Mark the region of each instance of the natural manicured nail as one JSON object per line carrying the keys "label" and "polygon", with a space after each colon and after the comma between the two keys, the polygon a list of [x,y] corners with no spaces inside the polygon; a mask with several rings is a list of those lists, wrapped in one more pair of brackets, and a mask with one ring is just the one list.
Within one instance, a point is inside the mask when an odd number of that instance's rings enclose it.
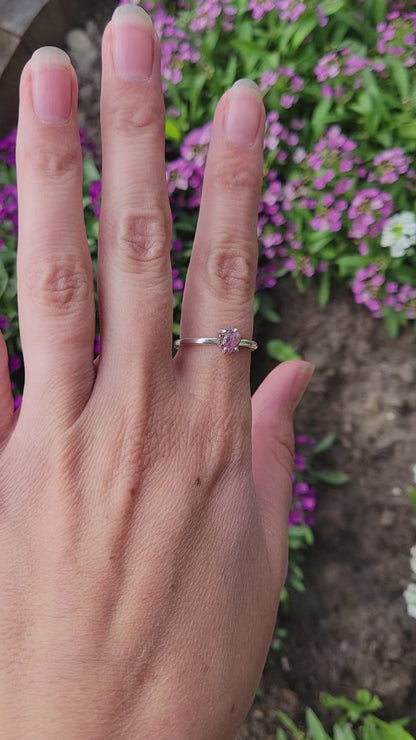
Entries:
{"label": "natural manicured nail", "polygon": [[53,124],[61,123],[67,120],[71,113],[72,98],[71,69],[71,62],[69,56],[61,49],[49,46],[45,46],[35,51],[31,58],[32,90],[33,107],[38,118],[44,123]]}
{"label": "natural manicured nail", "polygon": [[153,66],[154,45],[152,20],[143,8],[136,5],[126,4],[117,7],[112,16],[113,36],[113,54],[114,66],[117,76],[126,81],[133,82],[143,81],[150,78]]}
{"label": "natural manicured nail", "polygon": [[243,78],[237,81],[230,90],[228,107],[225,117],[225,135],[227,139],[238,146],[246,147],[252,145],[256,140],[261,119],[262,109],[262,98],[261,93],[258,87],[252,80]]}
{"label": "natural manicured nail", "polygon": [[290,392],[290,404],[294,411],[301,401],[307,389],[313,375],[315,367],[312,363],[302,361],[298,363],[298,366]]}

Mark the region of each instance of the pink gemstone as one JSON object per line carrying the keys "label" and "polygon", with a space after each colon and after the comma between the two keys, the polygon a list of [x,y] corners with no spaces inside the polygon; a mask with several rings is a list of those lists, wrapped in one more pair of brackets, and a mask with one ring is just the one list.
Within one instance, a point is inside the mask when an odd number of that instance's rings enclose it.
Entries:
{"label": "pink gemstone", "polygon": [[220,349],[225,353],[232,353],[238,350],[238,346],[241,340],[241,336],[237,329],[229,328],[225,328],[220,330],[218,336]]}

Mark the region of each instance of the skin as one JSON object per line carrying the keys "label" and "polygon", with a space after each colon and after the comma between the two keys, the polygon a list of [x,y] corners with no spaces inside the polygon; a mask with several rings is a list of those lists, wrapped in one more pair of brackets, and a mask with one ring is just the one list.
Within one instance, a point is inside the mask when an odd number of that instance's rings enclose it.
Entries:
{"label": "skin", "polygon": [[[310,379],[312,367],[296,360],[276,367],[250,399],[250,350],[223,356],[216,347],[181,348],[172,361],[171,217],[165,179],[164,108],[160,74],[160,46],[153,30],[155,53],[152,77],[146,82],[123,82],[113,73],[113,29],[110,21],[103,37],[101,117],[103,149],[103,199],[100,226],[98,279],[101,349],[99,360],[92,362],[95,324],[92,268],[86,240],[81,197],[82,167],[78,133],[76,76],[72,67],[72,114],[65,123],[43,123],[33,113],[31,61],[21,76],[17,154],[19,209],[18,283],[19,317],[26,376],[22,408],[13,414],[5,341],[0,339],[0,643],[0,727],[6,740],[111,740],[222,740],[234,737],[251,705],[273,634],[278,602],[287,567],[287,518],[290,505],[293,450],[292,414]],[[265,110],[256,91],[245,90],[246,106],[261,105],[261,126],[254,146],[238,146],[226,140],[222,129],[231,91],[226,92],[217,106],[192,257],[185,288],[181,336],[215,336],[220,326],[237,326],[245,338],[252,335],[257,242],[257,210],[262,181]]]}

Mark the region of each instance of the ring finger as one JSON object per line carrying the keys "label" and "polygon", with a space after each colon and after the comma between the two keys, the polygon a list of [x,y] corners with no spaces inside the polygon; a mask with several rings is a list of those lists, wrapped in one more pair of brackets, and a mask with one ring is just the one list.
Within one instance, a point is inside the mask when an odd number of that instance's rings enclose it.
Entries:
{"label": "ring finger", "polygon": [[[181,338],[204,336],[214,338],[222,327],[237,328],[242,338],[251,338],[253,323],[253,305],[258,251],[257,218],[263,171],[263,150],[265,111],[260,92],[255,84],[248,80],[241,80],[223,95],[216,109],[205,171],[199,218],[183,298],[181,329]],[[250,356],[250,349],[244,348],[230,357],[219,353],[216,346],[185,346],[179,350],[174,363],[179,369],[191,375],[195,382],[207,387],[210,377],[217,384],[219,380],[231,383],[235,392],[242,388],[248,400]]]}

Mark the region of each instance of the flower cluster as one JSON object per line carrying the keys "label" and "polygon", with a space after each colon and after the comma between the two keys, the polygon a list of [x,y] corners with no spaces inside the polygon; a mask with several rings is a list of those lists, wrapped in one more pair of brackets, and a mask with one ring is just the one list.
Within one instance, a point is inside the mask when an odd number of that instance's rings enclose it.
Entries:
{"label": "flower cluster", "polygon": [[17,129],[13,128],[6,137],[0,140],[0,161],[3,161],[7,166],[11,167],[15,167],[15,157],[16,143]]}
{"label": "flower cluster", "polygon": [[190,22],[189,27],[191,31],[198,32],[205,32],[214,27],[218,18],[222,16],[222,27],[224,31],[232,31],[234,27],[234,20],[237,10],[233,5],[231,0],[197,0],[195,10],[194,17]]}
{"label": "flower cluster", "polygon": [[292,508],[289,517],[289,527],[301,524],[305,524],[312,527],[314,523],[313,515],[316,505],[316,488],[311,485],[305,479],[305,475],[307,478],[307,455],[311,453],[316,444],[316,439],[305,435],[297,435],[295,439],[296,447],[296,451],[294,465],[294,471],[292,476],[293,488]]}
{"label": "flower cluster", "polygon": [[387,15],[385,22],[378,24],[377,29],[378,34],[377,47],[378,54],[389,54],[400,58],[404,66],[409,68],[416,64],[415,48],[416,40],[416,12],[403,12],[396,10]]}
{"label": "flower cluster", "polygon": [[17,186],[14,184],[0,184],[0,224],[5,233],[9,233],[14,236],[17,236],[18,224]]}
{"label": "flower cluster", "polygon": [[346,47],[340,50],[329,52],[320,58],[314,69],[317,81],[322,85],[321,90],[324,98],[341,97],[352,84],[352,90],[359,90],[363,85],[363,78],[361,73],[366,69],[377,72],[383,72],[385,69],[385,63],[379,60],[374,60],[355,53],[350,47]]}
{"label": "flower cluster", "polygon": [[91,182],[90,191],[91,207],[93,211],[96,218],[98,219],[100,215],[101,203],[101,199],[102,185],[101,180],[95,180]]}
{"label": "flower cluster", "polygon": [[203,126],[192,130],[185,136],[180,148],[180,157],[167,163],[166,174],[169,196],[175,196],[175,202],[179,207],[192,209],[197,208],[200,204],[204,171],[212,129],[212,121]]}
{"label": "flower cluster", "polygon": [[374,187],[369,188],[364,188],[356,193],[351,203],[348,213],[351,224],[348,234],[352,239],[362,240],[362,239],[375,237],[381,234],[383,228],[393,210],[393,201],[391,196],[387,193]]}
{"label": "flower cluster", "polygon": [[183,78],[183,71],[184,65],[191,64],[195,64],[200,58],[200,52],[192,44],[190,33],[179,27],[176,16],[169,15],[162,5],[157,5],[154,9],[152,17],[155,30],[159,37],[161,46],[161,64],[162,86],[165,93],[169,82],[177,85]]}
{"label": "flower cluster", "polygon": [[290,109],[298,102],[300,93],[304,87],[304,83],[302,77],[296,73],[294,69],[282,66],[274,70],[264,71],[261,76],[259,86],[261,91],[268,91],[272,88],[276,88],[280,93],[280,106],[285,109]]}
{"label": "flower cluster", "polygon": [[280,20],[295,23],[307,9],[306,2],[300,2],[297,0],[276,0],[275,5],[279,15]]}
{"label": "flower cluster", "polygon": [[413,179],[414,173],[411,168],[412,158],[405,153],[402,147],[396,147],[391,149],[387,149],[374,157],[373,162],[373,171],[369,173],[368,180],[370,182],[376,181],[382,185],[389,185],[398,181],[401,175],[406,175]]}
{"label": "flower cluster", "polygon": [[407,283],[401,285],[396,281],[386,279],[386,277],[380,270],[379,265],[375,263],[371,263],[367,267],[361,268],[357,271],[352,285],[352,289],[356,303],[364,305],[370,310],[374,318],[381,318],[383,315],[383,306],[388,307],[396,312],[403,313],[408,319],[416,319],[416,288]]}

